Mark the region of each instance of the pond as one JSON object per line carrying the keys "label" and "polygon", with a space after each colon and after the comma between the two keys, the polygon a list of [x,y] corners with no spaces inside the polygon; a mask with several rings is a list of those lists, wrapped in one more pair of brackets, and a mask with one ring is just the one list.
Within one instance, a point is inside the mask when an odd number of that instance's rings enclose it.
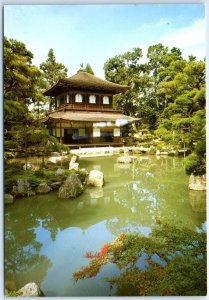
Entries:
{"label": "pond", "polygon": [[57,199],[57,193],[35,196],[29,198],[19,199],[12,205],[6,206],[5,211],[5,280],[14,281],[18,289],[29,282],[35,282],[39,284],[46,296],[104,296],[115,295],[115,289],[110,289],[108,284],[101,278],[118,274],[119,270],[111,265],[105,266],[95,278],[74,282],[72,278],[73,273],[89,262],[84,256],[87,251],[99,251],[104,244],[113,240],[119,234],[125,232],[139,232],[145,235],[149,234],[156,223],[157,217],[175,221],[175,223],[198,231],[206,230],[206,197],[205,192],[188,190],[188,177],[184,172],[181,158],[173,157],[140,156],[134,159],[134,163],[129,165],[117,164],[117,156],[112,157],[86,158],[79,159],[80,166],[90,170],[94,169],[101,170],[104,174],[106,185],[102,188],[87,188],[83,194],[73,200]]}

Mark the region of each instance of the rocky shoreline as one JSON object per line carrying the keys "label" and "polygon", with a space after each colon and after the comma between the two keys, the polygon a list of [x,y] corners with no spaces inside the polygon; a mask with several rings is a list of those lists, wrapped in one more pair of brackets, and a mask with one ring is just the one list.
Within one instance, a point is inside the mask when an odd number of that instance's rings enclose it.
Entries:
{"label": "rocky shoreline", "polygon": [[[89,186],[102,187],[104,184],[104,176],[102,172],[96,170],[92,170],[88,173],[86,169],[80,169],[78,161],[76,163],[77,157],[72,155],[69,165],[69,169],[59,168],[54,172],[54,177],[57,180],[50,183],[44,181],[37,184],[30,183],[29,179],[17,179],[16,184],[12,186],[12,189],[10,193],[9,192],[5,193],[4,198],[4,204],[12,204],[16,198],[25,197],[35,196],[37,194],[47,194],[53,191],[58,191],[58,198],[64,198],[66,199],[75,198],[83,192],[86,186],[91,185]],[[30,168],[32,168],[32,164],[29,164]]]}

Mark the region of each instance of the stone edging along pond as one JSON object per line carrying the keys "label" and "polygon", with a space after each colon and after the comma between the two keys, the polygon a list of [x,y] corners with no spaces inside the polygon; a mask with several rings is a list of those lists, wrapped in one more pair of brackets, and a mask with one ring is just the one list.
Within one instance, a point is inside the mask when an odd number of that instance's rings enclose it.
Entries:
{"label": "stone edging along pond", "polygon": [[114,147],[108,146],[110,147],[105,147],[85,148],[75,149],[70,151],[70,153],[74,155],[78,155],[80,157],[88,157],[107,156],[117,154],[141,154],[162,155],[171,155],[169,156],[182,155],[187,154],[188,149],[182,149],[176,150],[172,148],[166,148],[166,147],[159,150],[154,146],[147,147],[141,146],[132,146]]}

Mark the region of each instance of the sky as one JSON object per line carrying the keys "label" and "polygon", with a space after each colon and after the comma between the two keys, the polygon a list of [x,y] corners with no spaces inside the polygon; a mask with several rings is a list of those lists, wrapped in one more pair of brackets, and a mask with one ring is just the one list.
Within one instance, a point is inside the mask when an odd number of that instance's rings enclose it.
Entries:
{"label": "sky", "polygon": [[81,63],[86,64],[90,64],[96,76],[104,78],[104,72],[103,68],[104,64],[108,59],[137,47],[142,48],[144,57],[142,61],[146,59],[146,53],[149,46],[161,43],[170,48],[175,47],[180,48],[185,58],[191,54],[195,55],[198,59],[203,59],[206,54],[205,45],[205,19],[204,4],[179,4],[136,4],[114,5],[20,5],[4,5],[4,35],[22,42],[26,45],[27,49],[31,51],[34,55],[33,63],[38,66],[47,59],[47,55],[50,48],[53,49],[57,61],[63,63],[68,69],[68,76],[74,75],[80,68]]}

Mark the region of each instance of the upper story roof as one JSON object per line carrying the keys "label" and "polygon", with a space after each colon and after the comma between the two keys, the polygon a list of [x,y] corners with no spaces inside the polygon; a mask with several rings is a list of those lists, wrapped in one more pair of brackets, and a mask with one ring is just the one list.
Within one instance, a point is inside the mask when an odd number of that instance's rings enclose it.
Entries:
{"label": "upper story roof", "polygon": [[97,77],[85,71],[81,70],[74,75],[68,78],[64,79],[59,79],[53,86],[46,90],[43,94],[46,96],[55,96],[63,92],[67,91],[71,89],[73,90],[77,90],[101,92],[105,93],[105,92],[113,94],[122,93],[123,93],[129,89],[129,86],[117,84]]}

